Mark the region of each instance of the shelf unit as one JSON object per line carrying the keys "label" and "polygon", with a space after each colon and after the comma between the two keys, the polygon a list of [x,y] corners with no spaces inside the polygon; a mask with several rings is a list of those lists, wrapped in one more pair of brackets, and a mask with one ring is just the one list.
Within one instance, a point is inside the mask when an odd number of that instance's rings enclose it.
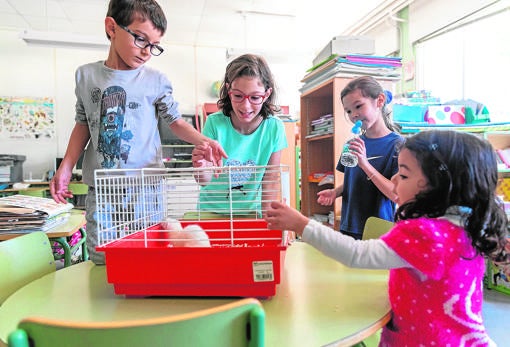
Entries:
{"label": "shelf unit", "polygon": [[165,167],[174,168],[192,167],[191,152],[194,146],[194,145],[183,142],[179,144],[174,144],[162,145],[164,158],[166,156],[172,159],[164,161]]}
{"label": "shelf unit", "polygon": [[[495,150],[499,149],[510,148],[510,131],[491,131],[483,133],[484,138],[488,140],[491,143]],[[499,172],[500,177],[505,178],[510,178],[510,167],[505,169],[500,169]]]}
{"label": "shelf unit", "polygon": [[[301,119],[301,212],[308,217],[317,214],[327,215],[333,210],[335,215],[334,228],[338,230],[341,208],[341,199],[336,199],[334,206],[323,206],[317,203],[317,193],[321,190],[336,187],[343,181],[343,173],[338,172],[335,168],[340,156],[343,144],[350,137],[352,125],[345,114],[340,98],[341,91],[350,81],[353,77],[333,77],[312,88],[308,89],[300,97]],[[315,120],[326,114],[333,114],[334,132],[330,134],[322,135],[307,138],[311,130],[311,121]],[[334,172],[334,184],[328,184],[320,186],[316,183],[309,180],[308,175],[319,172]],[[378,79],[384,88],[393,92],[395,87],[395,80]]]}

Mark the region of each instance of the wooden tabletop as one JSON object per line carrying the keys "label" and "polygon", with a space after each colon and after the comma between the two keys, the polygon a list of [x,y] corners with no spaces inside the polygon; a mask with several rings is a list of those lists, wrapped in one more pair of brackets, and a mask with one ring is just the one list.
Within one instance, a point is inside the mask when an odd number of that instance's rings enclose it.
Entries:
{"label": "wooden tabletop", "polygon": [[[323,255],[305,243],[295,242],[287,250],[283,277],[275,296],[269,299],[261,299],[266,315],[266,346],[350,346],[362,340],[386,324],[390,318],[390,307],[387,296],[387,271],[350,269]],[[5,341],[8,333],[14,329],[21,318],[29,316],[37,316],[74,321],[118,321],[138,319],[190,312],[237,300],[236,298],[188,298],[170,297],[148,298],[128,298],[114,294],[112,285],[107,284],[105,266],[97,266],[89,261],[74,265],[43,277],[22,288],[6,300],[0,308],[0,339]]]}

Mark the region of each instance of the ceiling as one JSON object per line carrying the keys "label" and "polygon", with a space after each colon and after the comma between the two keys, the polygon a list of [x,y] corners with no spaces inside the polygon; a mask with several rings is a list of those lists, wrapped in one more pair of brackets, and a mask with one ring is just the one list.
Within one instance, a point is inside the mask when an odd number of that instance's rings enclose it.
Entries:
{"label": "ceiling", "polygon": [[[158,0],[167,17],[168,28],[162,42],[167,44],[246,49],[280,49],[292,54],[312,51],[318,53],[333,36],[343,34],[348,27],[356,23],[384,1],[380,0],[349,1],[343,0],[320,0],[316,1],[304,0]],[[100,37],[104,37],[104,21],[108,0],[0,0],[0,30],[27,30],[44,31]]]}

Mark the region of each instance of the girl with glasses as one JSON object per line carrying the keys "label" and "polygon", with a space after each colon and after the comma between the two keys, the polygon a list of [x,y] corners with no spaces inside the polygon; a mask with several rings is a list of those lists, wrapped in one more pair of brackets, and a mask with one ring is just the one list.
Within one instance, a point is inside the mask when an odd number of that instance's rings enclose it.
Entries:
{"label": "girl with glasses", "polygon": [[[281,110],[275,103],[276,97],[274,79],[267,63],[262,56],[247,54],[237,58],[228,64],[220,90],[220,98],[217,104],[221,111],[207,116],[203,134],[219,142],[229,157],[224,162],[224,166],[239,167],[231,173],[229,177],[215,177],[212,171],[201,171],[197,181],[203,185],[200,198],[200,210],[211,210],[226,214],[230,211],[229,200],[242,201],[232,209],[262,213],[264,201],[269,201],[269,197],[262,197],[258,188],[263,180],[270,181],[263,171],[254,167],[280,165],[281,152],[287,145],[283,122],[273,115]],[[195,168],[223,165],[220,163],[213,163],[205,158],[210,149],[208,142],[195,147],[192,153],[192,161]],[[226,196],[218,198],[212,191],[218,191],[218,184],[210,185],[211,181],[216,182],[225,180]]]}

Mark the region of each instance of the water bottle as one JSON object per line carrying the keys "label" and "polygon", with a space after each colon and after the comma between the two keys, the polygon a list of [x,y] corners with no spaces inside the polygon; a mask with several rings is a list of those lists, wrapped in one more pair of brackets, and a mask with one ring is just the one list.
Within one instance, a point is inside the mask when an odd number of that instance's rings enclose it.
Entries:
{"label": "water bottle", "polygon": [[353,134],[351,139],[345,143],[343,148],[340,161],[343,166],[348,167],[355,167],[358,163],[358,159],[356,155],[350,152],[349,145],[352,140],[356,138],[360,135],[361,131],[362,122],[358,119],[352,128],[352,134]]}

